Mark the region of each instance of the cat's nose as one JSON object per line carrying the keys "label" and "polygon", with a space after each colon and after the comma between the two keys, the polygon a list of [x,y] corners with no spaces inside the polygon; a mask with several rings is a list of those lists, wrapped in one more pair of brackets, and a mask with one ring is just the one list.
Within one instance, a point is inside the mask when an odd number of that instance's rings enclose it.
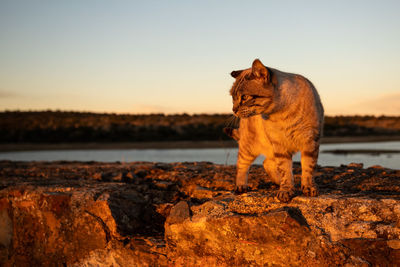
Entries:
{"label": "cat's nose", "polygon": [[236,113],[238,111],[238,107],[237,106],[232,108],[233,113]]}

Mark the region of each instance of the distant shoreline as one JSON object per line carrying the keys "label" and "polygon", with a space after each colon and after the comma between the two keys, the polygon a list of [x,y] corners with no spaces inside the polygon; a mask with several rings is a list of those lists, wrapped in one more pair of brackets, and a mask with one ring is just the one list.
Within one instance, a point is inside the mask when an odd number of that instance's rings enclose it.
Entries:
{"label": "distant shoreline", "polygon": [[[48,150],[75,150],[120,149],[186,149],[229,148],[233,148],[237,147],[237,142],[231,140],[219,141],[176,141],[154,142],[125,142],[117,143],[119,142],[111,143],[110,142],[104,143],[6,143],[0,144],[0,152],[25,151]],[[322,143],[325,144],[350,143],[373,142],[400,141],[400,136],[363,136],[359,137],[322,137]]]}

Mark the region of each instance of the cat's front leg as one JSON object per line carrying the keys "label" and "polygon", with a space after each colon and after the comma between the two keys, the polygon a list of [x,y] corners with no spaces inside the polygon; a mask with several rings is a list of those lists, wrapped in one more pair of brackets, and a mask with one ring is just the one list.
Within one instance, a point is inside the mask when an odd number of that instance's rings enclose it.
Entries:
{"label": "cat's front leg", "polygon": [[254,160],[255,156],[251,154],[249,150],[240,146],[239,147],[238,157],[237,164],[237,168],[236,185],[235,192],[236,194],[240,194],[244,193],[248,191],[248,170],[251,164]]}
{"label": "cat's front leg", "polygon": [[288,153],[277,153],[277,151],[274,155],[277,166],[277,171],[281,178],[280,179],[280,188],[277,194],[277,198],[281,201],[283,202],[287,202],[291,200],[291,199],[294,195],[294,181],[292,171],[292,157],[293,156]]}

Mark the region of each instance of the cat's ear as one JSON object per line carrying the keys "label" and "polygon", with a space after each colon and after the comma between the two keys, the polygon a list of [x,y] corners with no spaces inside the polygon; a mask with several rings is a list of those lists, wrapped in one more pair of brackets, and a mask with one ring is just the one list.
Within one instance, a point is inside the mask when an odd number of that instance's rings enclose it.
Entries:
{"label": "cat's ear", "polygon": [[267,69],[262,63],[259,59],[255,59],[252,64],[252,75],[254,78],[263,79],[266,81],[269,79],[269,74]]}
{"label": "cat's ear", "polygon": [[231,75],[233,78],[237,78],[243,71],[244,70],[240,70],[236,71],[233,71],[232,70]]}

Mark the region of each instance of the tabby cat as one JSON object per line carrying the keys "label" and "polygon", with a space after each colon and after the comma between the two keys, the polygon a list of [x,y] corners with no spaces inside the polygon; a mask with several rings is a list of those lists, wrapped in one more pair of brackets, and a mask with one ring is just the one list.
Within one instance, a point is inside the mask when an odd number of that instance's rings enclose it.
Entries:
{"label": "tabby cat", "polygon": [[256,157],[261,154],[266,156],[263,166],[272,181],[280,185],[277,196],[280,201],[287,202],[294,196],[294,181],[292,171],[292,156],[300,150],[302,171],[301,180],[302,193],[307,196],[318,196],[318,190],[313,178],[313,174],[316,167],[319,150],[320,139],[322,131],[324,112],[318,93],[312,83],[301,75],[282,72],[278,70],[264,66],[260,60],[255,59],[251,68],[232,72],[231,76],[236,79],[230,91],[233,101],[233,114],[240,118],[240,125],[238,130],[229,131],[227,132],[239,142],[239,150],[237,164],[236,191],[240,193],[247,191],[247,175],[249,167]]}

